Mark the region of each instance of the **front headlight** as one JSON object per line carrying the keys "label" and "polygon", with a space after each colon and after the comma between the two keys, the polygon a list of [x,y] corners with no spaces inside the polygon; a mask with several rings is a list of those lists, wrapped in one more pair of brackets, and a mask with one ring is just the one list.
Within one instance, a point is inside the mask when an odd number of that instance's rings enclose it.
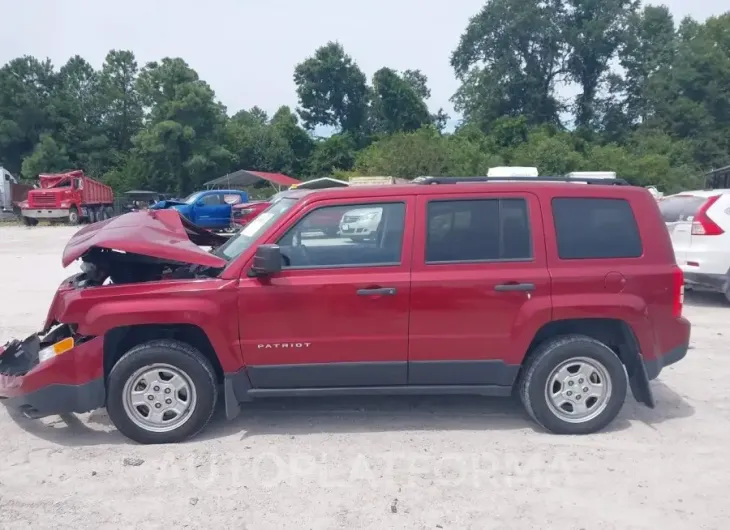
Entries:
{"label": "front headlight", "polygon": [[40,350],[38,355],[39,359],[39,362],[43,362],[62,354],[74,348],[74,340],[72,337],[68,337],[52,345]]}

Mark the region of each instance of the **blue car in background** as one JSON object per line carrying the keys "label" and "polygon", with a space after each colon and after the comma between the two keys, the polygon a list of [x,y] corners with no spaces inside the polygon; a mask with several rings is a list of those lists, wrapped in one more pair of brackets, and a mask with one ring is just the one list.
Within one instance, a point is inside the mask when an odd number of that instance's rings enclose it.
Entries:
{"label": "blue car in background", "polygon": [[245,191],[237,190],[208,190],[196,192],[182,200],[168,200],[160,201],[152,206],[152,209],[164,209],[173,208],[193,223],[201,227],[213,230],[230,228],[232,218],[232,205],[248,201],[248,195]]}

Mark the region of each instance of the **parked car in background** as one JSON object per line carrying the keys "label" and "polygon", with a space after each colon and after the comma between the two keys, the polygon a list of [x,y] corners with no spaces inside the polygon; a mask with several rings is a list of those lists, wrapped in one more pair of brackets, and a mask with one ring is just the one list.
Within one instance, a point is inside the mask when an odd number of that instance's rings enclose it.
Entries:
{"label": "parked car in background", "polygon": [[0,212],[11,212],[16,215],[20,215],[20,206],[22,202],[26,200],[28,194],[33,188],[31,185],[19,183],[15,177],[4,168],[0,166]]}
{"label": "parked car in background", "polygon": [[[528,414],[547,431],[564,435],[599,432],[618,416],[629,388],[638,402],[655,407],[650,380],[687,354],[691,325],[683,316],[683,278],[657,204],[647,191],[615,179],[588,179],[580,186],[547,180],[538,185],[528,178],[498,183],[472,176],[466,186],[463,179],[427,178],[418,184],[289,192],[225,242],[171,212],[135,212],[85,228],[71,238],[62,256],[64,266],[81,259],[83,271],[62,282],[53,299],[41,332],[0,348],[0,402],[33,417],[106,408],[113,423],[126,436],[140,443],[174,443],[201,433],[221,399],[228,419],[242,412],[240,404],[255,399],[289,396],[464,394],[520,397]],[[340,219],[355,209],[378,210],[380,219],[372,239],[356,242],[342,234],[325,239],[311,233],[311,218]]]}
{"label": "parked car in background", "polygon": [[245,226],[255,218],[263,211],[270,206],[272,200],[262,200],[258,201],[251,201],[234,205],[232,209],[232,217],[234,225],[240,227]]}
{"label": "parked car in background", "polygon": [[343,235],[347,236],[354,241],[364,240],[373,237],[376,233],[382,218],[382,208],[359,208],[346,211],[339,222],[339,232]]}
{"label": "parked car in background", "polygon": [[162,200],[151,207],[156,210],[173,208],[191,222],[203,228],[215,230],[222,230],[230,228],[233,222],[232,207],[237,204],[245,203],[249,200],[247,192],[239,190],[209,190],[196,192],[181,200]]}
{"label": "parked car in background", "polygon": [[65,173],[53,174],[41,174],[38,178],[40,187],[29,191],[27,199],[20,204],[22,218],[25,225],[30,226],[36,225],[39,220],[44,220],[66,222],[72,225],[85,221],[92,223],[110,218],[114,215],[114,194],[112,188],[84,174],[83,170],[76,170]]}
{"label": "parked car in background", "polygon": [[677,194],[663,197],[658,204],[671,238],[677,262],[684,272],[684,277],[687,287],[723,293],[730,302],[730,190],[724,189],[688,191]]}

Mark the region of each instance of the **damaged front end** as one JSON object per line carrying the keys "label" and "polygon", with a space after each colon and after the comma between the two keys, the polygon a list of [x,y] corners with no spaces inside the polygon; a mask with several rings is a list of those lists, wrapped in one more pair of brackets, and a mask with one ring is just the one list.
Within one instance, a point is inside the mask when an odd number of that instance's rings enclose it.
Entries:
{"label": "damaged front end", "polygon": [[100,338],[79,336],[74,326],[67,324],[57,324],[48,332],[35,333],[23,340],[13,340],[0,348],[0,403],[20,410],[26,417],[35,418],[70,412],[86,412],[103,406],[105,397],[101,356],[104,341]]}
{"label": "damaged front end", "polygon": [[[188,279],[216,275],[227,265],[227,261],[211,252],[226,242],[228,238],[206,230],[193,224],[173,210],[134,212],[86,227],[73,236],[64,251],[63,260],[64,267],[79,258],[82,262],[82,274],[74,278],[74,286],[79,287],[102,286],[107,280],[114,284],[140,283],[168,279]],[[210,251],[200,247],[209,247]]]}
{"label": "damaged front end", "polygon": [[226,242],[227,238],[207,231],[182,218],[174,209],[151,212],[133,212],[82,228],[70,239],[63,253],[62,264],[66,266],[81,259],[81,272],[65,280],[58,288],[51,304],[42,330],[22,340],[14,340],[0,347],[0,403],[19,409],[27,416],[35,417],[72,412],[84,412],[103,407],[105,403],[104,368],[103,363],[104,336],[88,325],[88,316],[97,308],[92,300],[106,301],[105,291],[100,290],[90,297],[86,292],[89,288],[160,281],[170,279],[214,278],[227,266],[227,261],[210,251]]}
{"label": "damaged front end", "polygon": [[75,342],[72,327],[67,324],[62,324],[55,327],[47,333],[35,333],[23,340],[13,340],[0,347],[0,376],[10,377],[24,375],[41,362],[47,360],[56,355],[64,353],[73,348]]}

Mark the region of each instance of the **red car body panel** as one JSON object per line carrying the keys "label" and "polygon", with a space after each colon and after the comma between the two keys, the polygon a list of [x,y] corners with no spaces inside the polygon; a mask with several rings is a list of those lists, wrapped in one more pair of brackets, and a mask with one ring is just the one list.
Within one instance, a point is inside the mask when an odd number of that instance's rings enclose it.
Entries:
{"label": "red car body panel", "polygon": [[[205,231],[199,228],[197,233],[191,233],[190,223],[187,230],[179,213],[174,210],[147,210],[130,213],[90,225],[79,230],[69,241],[63,252],[62,263],[64,267],[81,257],[90,249],[95,247],[145,255],[161,259],[212,267],[223,267],[228,263],[224,260],[202,249],[191,240],[191,235],[204,241],[198,244],[205,244]],[[216,235],[209,233],[209,241],[215,241]]]}

